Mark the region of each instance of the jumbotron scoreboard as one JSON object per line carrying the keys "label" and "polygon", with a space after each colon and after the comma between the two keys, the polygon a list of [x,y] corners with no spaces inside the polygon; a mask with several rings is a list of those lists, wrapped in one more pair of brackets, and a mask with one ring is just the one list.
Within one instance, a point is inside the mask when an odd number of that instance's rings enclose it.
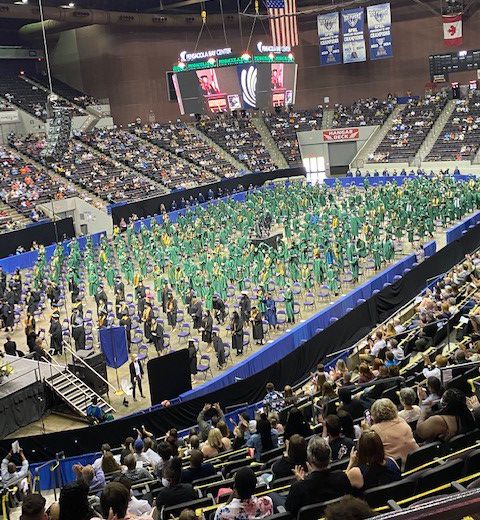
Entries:
{"label": "jumbotron scoreboard", "polygon": [[429,69],[431,80],[434,81],[443,76],[445,81],[448,80],[448,74],[465,71],[471,71],[480,69],[480,49],[476,50],[464,50],[451,53],[445,53],[430,55],[429,58]]}

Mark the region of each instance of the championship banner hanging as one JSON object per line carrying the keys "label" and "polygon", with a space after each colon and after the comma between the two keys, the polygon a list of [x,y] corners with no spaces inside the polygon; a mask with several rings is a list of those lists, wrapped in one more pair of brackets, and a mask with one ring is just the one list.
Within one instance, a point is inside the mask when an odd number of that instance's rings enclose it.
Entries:
{"label": "championship banner hanging", "polygon": [[341,63],[340,40],[340,35],[339,12],[331,12],[333,13],[322,14],[317,16],[317,24],[319,40],[320,54],[320,65],[333,65]]}
{"label": "championship banner hanging", "polygon": [[364,8],[354,8],[356,9],[341,10],[343,41],[343,63],[353,63],[366,61],[366,47],[364,37]]}
{"label": "championship banner hanging", "polygon": [[388,58],[393,56],[391,29],[391,16],[390,3],[385,3],[367,7],[367,19],[369,34],[370,60],[376,60]]}
{"label": "championship banner hanging", "polygon": [[443,23],[444,43],[448,46],[457,46],[463,44],[463,37],[462,14],[456,14],[454,15],[442,15]]}

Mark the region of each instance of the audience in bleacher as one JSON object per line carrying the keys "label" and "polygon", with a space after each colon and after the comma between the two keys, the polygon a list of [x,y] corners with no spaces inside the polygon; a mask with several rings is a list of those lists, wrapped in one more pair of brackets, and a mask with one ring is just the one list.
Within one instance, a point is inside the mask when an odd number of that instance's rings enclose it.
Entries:
{"label": "audience in bleacher", "polygon": [[339,104],[335,105],[334,112],[334,117],[332,127],[336,128],[362,126],[368,126],[383,125],[395,106],[395,101],[392,96],[386,100],[381,100],[374,98],[369,98],[357,100],[349,106]]}
{"label": "audience in bleacher", "polygon": [[285,158],[289,166],[302,166],[302,161],[297,136],[297,132],[316,130],[320,130],[322,126],[323,112],[323,108],[319,107],[314,110],[305,110],[301,111],[293,110],[286,112],[263,113],[263,118],[274,140],[276,145]]}
{"label": "audience in bleacher", "polygon": [[238,173],[235,167],[210,145],[200,137],[183,122],[178,121],[167,124],[156,123],[135,128],[135,133],[139,136],[164,149],[200,167],[199,173],[194,171],[184,180],[181,176],[177,179],[171,174],[169,181],[172,186],[188,184],[193,185],[216,181],[215,176],[228,178],[236,176]]}
{"label": "audience in bleacher", "polygon": [[262,172],[274,170],[275,166],[265,145],[261,136],[251,120],[248,118],[234,118],[227,116],[212,119],[204,118],[198,124],[198,128],[225,150],[246,166],[251,172]]}
{"label": "audience in bleacher", "polygon": [[368,162],[407,162],[415,156],[420,147],[448,100],[446,94],[442,92],[437,94],[428,94],[423,98],[411,100],[406,106],[393,123],[393,125],[373,154],[369,155]]}
{"label": "audience in bleacher", "polygon": [[425,160],[428,161],[453,161],[472,160],[479,148],[480,130],[480,95],[478,91],[469,92],[467,99],[457,100],[454,110]]}

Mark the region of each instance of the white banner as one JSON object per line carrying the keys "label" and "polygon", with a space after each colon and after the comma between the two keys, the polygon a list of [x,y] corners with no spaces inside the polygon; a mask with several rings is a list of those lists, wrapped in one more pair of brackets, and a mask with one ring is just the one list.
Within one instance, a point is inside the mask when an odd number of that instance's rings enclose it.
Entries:
{"label": "white banner", "polygon": [[11,123],[19,122],[19,115],[17,110],[9,110],[7,111],[0,111],[0,124]]}

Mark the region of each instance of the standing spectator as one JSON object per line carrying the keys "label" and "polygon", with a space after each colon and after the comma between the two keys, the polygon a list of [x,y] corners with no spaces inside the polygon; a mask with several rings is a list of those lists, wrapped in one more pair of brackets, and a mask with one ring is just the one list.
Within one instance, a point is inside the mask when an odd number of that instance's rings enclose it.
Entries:
{"label": "standing spectator", "polygon": [[[209,431],[217,426],[218,421],[224,417],[224,413],[220,407],[219,403],[211,404],[207,403],[199,414],[197,418],[197,422],[199,427],[201,440],[204,441],[207,439]],[[207,422],[209,417],[211,419],[211,423]]]}
{"label": "standing spectator", "polygon": [[13,453],[11,450],[2,461],[1,466],[1,479],[3,486],[7,488],[19,483],[28,475],[29,463],[24,454],[23,450],[20,449],[21,469],[17,471],[17,467],[11,460]]}
{"label": "standing spectator", "polygon": [[293,435],[296,434],[300,435],[305,438],[309,437],[311,434],[311,428],[309,424],[306,420],[302,412],[298,408],[294,407],[289,411],[287,420],[284,431],[284,439],[287,440]]}
{"label": "standing spectator", "polygon": [[201,450],[205,458],[211,458],[216,457],[219,453],[226,452],[227,448],[223,440],[222,434],[218,428],[213,428],[209,431],[207,441],[203,445]]}
{"label": "standing spectator", "polygon": [[263,401],[263,406],[267,413],[272,411],[274,412],[278,412],[283,409],[285,405],[283,395],[279,392],[275,390],[273,383],[269,382],[266,386],[266,391],[267,393]]}
{"label": "standing spectator", "polygon": [[255,458],[259,460],[262,453],[278,447],[278,432],[270,426],[271,424],[265,413],[262,413],[259,420],[256,423],[256,430],[247,441],[247,447],[254,448],[255,450]]}

